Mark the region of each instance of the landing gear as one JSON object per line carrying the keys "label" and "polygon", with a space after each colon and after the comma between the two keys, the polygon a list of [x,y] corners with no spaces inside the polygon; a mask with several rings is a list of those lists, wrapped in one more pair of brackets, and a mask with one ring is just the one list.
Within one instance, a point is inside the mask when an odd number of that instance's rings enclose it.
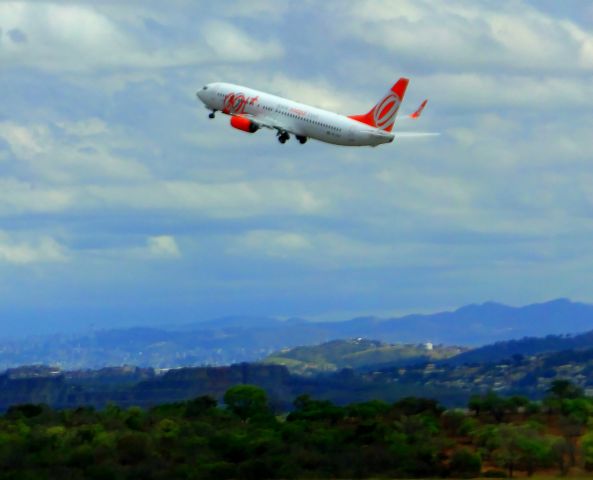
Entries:
{"label": "landing gear", "polygon": [[296,137],[300,144],[305,144],[307,141],[307,137],[303,136],[301,136],[297,135]]}
{"label": "landing gear", "polygon": [[278,133],[278,141],[282,144],[286,143],[286,141],[290,139],[290,137],[288,133],[283,131]]}
{"label": "landing gear", "polygon": [[208,115],[210,119],[214,119],[215,117],[215,112],[214,110]]}

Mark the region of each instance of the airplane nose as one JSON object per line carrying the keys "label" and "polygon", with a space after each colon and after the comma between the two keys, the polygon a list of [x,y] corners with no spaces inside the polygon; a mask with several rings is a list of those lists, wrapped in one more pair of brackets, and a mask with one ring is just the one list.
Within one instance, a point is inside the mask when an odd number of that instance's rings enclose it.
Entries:
{"label": "airplane nose", "polygon": [[204,102],[204,90],[199,90],[196,94],[197,97],[203,102]]}

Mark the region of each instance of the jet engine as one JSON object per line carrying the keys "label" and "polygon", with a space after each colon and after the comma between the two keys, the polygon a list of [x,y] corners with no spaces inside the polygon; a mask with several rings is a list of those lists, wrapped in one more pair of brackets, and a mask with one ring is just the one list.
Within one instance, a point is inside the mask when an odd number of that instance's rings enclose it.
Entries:
{"label": "jet engine", "polygon": [[249,133],[253,133],[260,129],[260,125],[252,121],[248,118],[241,116],[232,116],[230,122],[231,126],[235,128]]}

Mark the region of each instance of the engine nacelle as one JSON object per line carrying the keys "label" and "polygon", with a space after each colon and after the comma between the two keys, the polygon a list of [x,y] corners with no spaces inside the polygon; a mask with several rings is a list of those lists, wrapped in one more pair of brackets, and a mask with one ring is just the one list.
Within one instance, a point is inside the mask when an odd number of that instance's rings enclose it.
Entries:
{"label": "engine nacelle", "polygon": [[245,117],[241,116],[232,116],[230,122],[231,126],[235,128],[249,133],[253,133],[259,130],[260,126],[256,123]]}

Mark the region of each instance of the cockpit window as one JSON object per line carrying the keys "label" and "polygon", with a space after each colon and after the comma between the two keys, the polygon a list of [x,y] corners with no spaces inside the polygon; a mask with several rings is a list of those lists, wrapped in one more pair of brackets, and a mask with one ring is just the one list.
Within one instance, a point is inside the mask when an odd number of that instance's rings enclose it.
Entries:
{"label": "cockpit window", "polygon": [[204,86],[202,90],[207,90],[208,88],[208,86]]}

